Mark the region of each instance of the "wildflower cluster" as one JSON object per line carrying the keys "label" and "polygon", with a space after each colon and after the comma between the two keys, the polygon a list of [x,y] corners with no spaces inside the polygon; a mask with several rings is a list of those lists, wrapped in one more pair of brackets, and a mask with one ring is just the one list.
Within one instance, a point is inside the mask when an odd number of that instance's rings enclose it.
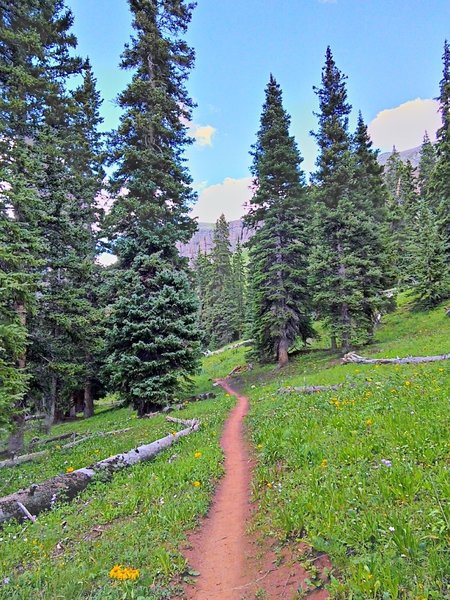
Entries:
{"label": "wildflower cluster", "polygon": [[329,402],[337,408],[337,409],[341,409],[346,406],[351,405],[355,405],[355,400],[340,400],[337,398],[331,398]]}
{"label": "wildflower cluster", "polygon": [[121,565],[117,564],[110,570],[109,575],[112,579],[123,580],[121,581],[128,580],[136,580],[140,575],[139,569],[135,569],[130,567],[124,567]]}

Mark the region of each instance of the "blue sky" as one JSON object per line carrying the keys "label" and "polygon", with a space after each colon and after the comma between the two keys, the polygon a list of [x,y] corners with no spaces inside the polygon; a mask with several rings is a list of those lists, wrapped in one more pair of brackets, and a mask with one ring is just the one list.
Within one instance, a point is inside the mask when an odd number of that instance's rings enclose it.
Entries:
{"label": "blue sky", "polygon": [[[296,136],[307,172],[314,168],[315,142],[308,132],[316,127],[317,100],[311,86],[319,84],[326,46],[331,46],[337,65],[348,77],[348,93],[355,115],[361,110],[378,148],[389,150],[394,143],[401,149],[420,144],[424,129],[435,130],[437,122],[436,105],[430,100],[437,95],[442,68],[441,59],[444,39],[450,37],[450,1],[442,0],[199,0],[188,34],[188,41],[196,50],[196,66],[190,77],[189,91],[199,105],[193,116],[192,133],[198,141],[187,153],[194,181],[200,194],[200,200],[194,212],[202,220],[214,220],[223,209],[229,218],[237,218],[242,212],[242,202],[248,195],[250,157],[248,153],[258,128],[265,87],[271,71],[283,88],[285,106],[292,118],[291,132]],[[119,112],[112,100],[129,80],[130,74],[119,70],[120,54],[131,33],[131,18],[126,0],[67,0],[75,15],[74,30],[79,39],[78,53],[90,56],[104,101],[103,110],[106,130],[117,126]]]}

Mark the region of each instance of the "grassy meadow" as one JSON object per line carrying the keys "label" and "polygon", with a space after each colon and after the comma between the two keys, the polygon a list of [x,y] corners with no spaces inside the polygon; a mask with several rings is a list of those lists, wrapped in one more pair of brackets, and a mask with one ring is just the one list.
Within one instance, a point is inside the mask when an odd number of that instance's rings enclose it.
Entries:
{"label": "grassy meadow", "polygon": [[[305,541],[315,552],[298,557],[311,572],[311,586],[324,584],[314,577],[314,558],[327,552],[334,566],[328,586],[331,598],[343,600],[440,600],[450,597],[448,499],[450,366],[449,361],[419,365],[341,365],[337,356],[318,348],[328,344],[325,339],[316,341],[314,351],[296,356],[289,366],[281,371],[266,365],[241,374],[234,382],[251,399],[251,412],[247,421],[247,433],[256,461],[252,495],[257,510],[249,530],[260,531],[278,544],[302,547]],[[188,404],[177,416],[201,419],[203,427],[151,461],[115,474],[111,482],[97,481],[69,504],[57,504],[53,511],[39,515],[36,523],[9,523],[0,530],[0,599],[130,599],[153,600],[173,597],[176,592],[173,582],[188,571],[180,550],[187,532],[207,510],[216,482],[222,473],[222,454],[219,444],[220,430],[235,400],[212,386],[212,379],[226,376],[235,366],[246,362],[246,348],[238,348],[204,358],[202,372],[195,378],[195,394],[215,389],[218,398]],[[0,490],[2,495],[158,438],[179,427],[166,422],[163,415],[140,421],[129,408],[102,409],[94,418],[53,426],[50,436],[75,431],[82,435],[127,428],[131,430],[105,437],[93,437],[69,450],[61,447],[67,440],[34,447],[49,450],[41,460],[0,471]],[[428,313],[412,312],[405,298],[397,311],[385,317],[372,346],[358,350],[359,354],[390,357],[450,352],[450,322],[442,307]],[[305,395],[281,390],[290,386],[338,383],[349,383],[337,391]]]}

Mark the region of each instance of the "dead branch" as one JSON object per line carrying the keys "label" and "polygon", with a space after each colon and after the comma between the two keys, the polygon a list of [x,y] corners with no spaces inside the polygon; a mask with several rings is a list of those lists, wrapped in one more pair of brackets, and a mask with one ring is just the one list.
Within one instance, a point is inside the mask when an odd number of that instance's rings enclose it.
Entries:
{"label": "dead branch", "polygon": [[99,437],[103,437],[115,434],[119,434],[124,433],[131,430],[133,428],[127,428],[105,432],[96,432],[86,436],[64,445],[60,448],[65,449],[71,448],[92,438]]}
{"label": "dead branch", "polygon": [[0,462],[0,469],[8,467],[12,467],[28,462],[32,461],[43,456],[47,455],[48,451],[44,450],[38,452],[27,454],[22,455],[15,458],[5,460]]}
{"label": "dead branch", "polygon": [[342,383],[340,384],[336,384],[324,386],[320,385],[316,386],[294,387],[290,387],[280,388],[278,391],[281,393],[290,393],[309,394],[316,393],[324,391],[337,390],[343,387],[345,385]]}

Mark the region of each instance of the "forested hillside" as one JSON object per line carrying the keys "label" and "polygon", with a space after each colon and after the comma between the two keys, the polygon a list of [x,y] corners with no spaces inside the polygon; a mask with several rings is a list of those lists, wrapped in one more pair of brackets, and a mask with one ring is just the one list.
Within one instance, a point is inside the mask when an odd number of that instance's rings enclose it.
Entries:
{"label": "forested hillside", "polygon": [[[285,545],[287,554],[274,558],[266,574],[291,560],[307,569],[282,588],[311,598],[440,599],[450,594],[443,552],[449,524],[444,495],[448,385],[450,274],[450,45],[444,41],[441,78],[435,85],[441,123],[434,143],[425,131],[421,148],[408,157],[394,150],[385,157],[374,147],[362,112],[352,106],[347,79],[328,45],[315,93],[317,164],[309,177],[304,171],[302,149],[294,135],[286,97],[275,73],[269,73],[258,125],[248,156],[253,195],[242,220],[228,223],[224,215],[204,230],[190,214],[197,197],[186,154],[192,138],[195,102],[187,84],[196,53],[186,40],[195,4],[184,0],[128,0],[133,32],[117,66],[130,76],[115,100],[120,116],[115,130],[103,132],[102,99],[92,61],[78,53],[73,14],[64,0],[20,0],[0,4],[0,474],[0,535],[2,547],[1,598],[195,598],[188,579],[198,575],[195,559],[176,547],[207,510],[221,473],[242,475],[233,532],[241,546],[223,548],[224,556],[239,555],[241,573],[203,544],[215,538],[207,533],[198,543],[206,574],[199,579],[199,597],[212,600],[211,589],[224,590],[218,598],[250,586],[245,597],[267,597],[254,586],[262,567],[258,560]],[[263,549],[251,564],[252,582],[242,583],[250,487],[255,505],[252,526],[261,530]],[[283,597],[276,574],[267,578],[268,597]],[[220,563],[227,580],[214,583],[214,565]],[[323,553],[327,562],[315,571],[313,553]],[[105,251],[117,260],[105,267],[98,258]],[[235,442],[242,451],[239,460],[228,457]],[[297,557],[292,541],[310,549]],[[230,424],[231,394],[239,396]],[[218,444],[225,420],[228,444]],[[242,434],[249,399],[248,438]],[[211,512],[228,514],[228,506]]]}

